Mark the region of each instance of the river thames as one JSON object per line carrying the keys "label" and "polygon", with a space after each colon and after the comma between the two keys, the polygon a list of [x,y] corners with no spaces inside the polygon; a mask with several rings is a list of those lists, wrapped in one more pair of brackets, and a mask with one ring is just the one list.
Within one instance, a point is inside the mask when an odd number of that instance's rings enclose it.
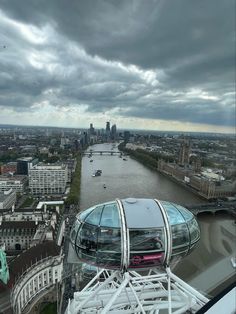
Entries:
{"label": "river thames", "polygon": [[[82,210],[96,204],[120,198],[134,197],[139,198],[156,198],[162,200],[166,200],[175,202],[184,206],[190,204],[198,204],[206,202],[193,193],[162,175],[147,168],[138,162],[128,157],[124,160],[117,155],[93,155],[91,159],[84,155],[82,162],[82,168],[80,198],[80,209]],[[207,214],[197,217],[201,231],[201,240],[194,251],[177,265],[174,270],[176,274],[202,292],[208,293],[233,276],[234,272],[230,259],[235,256],[236,226],[233,219],[229,215],[220,213],[216,215]],[[95,150],[118,150],[117,146],[115,147],[110,144],[99,144],[88,148]],[[102,169],[102,176],[93,177],[92,174],[98,169]]]}

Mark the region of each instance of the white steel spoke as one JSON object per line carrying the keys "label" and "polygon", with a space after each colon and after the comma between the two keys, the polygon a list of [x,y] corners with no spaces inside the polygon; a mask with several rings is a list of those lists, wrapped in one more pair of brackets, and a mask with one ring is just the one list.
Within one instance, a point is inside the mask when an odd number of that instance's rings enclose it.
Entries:
{"label": "white steel spoke", "polygon": [[[66,314],[91,314],[95,313],[104,314],[108,313],[141,314],[158,314],[160,310],[165,310],[169,314],[176,314],[185,313],[188,309],[194,313],[208,301],[208,299],[175,275],[167,267],[166,272],[158,273],[157,269],[146,276],[142,276],[135,272],[125,272],[123,275],[120,271],[108,272],[105,270],[97,275],[82,291],[74,293],[74,299],[69,302]],[[103,276],[104,281],[96,281]]]}

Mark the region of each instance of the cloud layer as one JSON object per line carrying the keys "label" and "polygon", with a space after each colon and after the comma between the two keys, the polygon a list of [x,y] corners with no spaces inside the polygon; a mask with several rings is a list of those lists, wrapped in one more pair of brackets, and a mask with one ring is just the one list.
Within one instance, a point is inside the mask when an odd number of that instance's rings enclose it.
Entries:
{"label": "cloud layer", "polygon": [[[142,126],[150,128],[162,128],[164,120],[168,126],[172,121],[182,129],[196,130],[196,126],[209,130],[232,131],[235,124],[235,66],[234,62],[235,58],[235,5],[233,1],[208,0],[204,1],[184,0],[177,1],[165,0],[108,1],[104,0],[94,1],[35,1],[31,0],[23,1],[14,0],[0,2],[0,27],[1,31],[0,54],[0,104],[1,110],[0,123],[16,123],[21,116],[21,123],[85,127],[90,121],[101,125],[108,119],[119,122],[124,127],[138,127],[137,122],[142,120]],[[57,119],[52,119],[53,114]]]}

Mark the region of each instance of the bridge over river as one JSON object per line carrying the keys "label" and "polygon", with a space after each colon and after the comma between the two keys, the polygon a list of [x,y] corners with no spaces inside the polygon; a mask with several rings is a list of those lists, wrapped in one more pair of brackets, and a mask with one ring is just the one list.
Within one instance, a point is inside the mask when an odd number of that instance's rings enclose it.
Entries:
{"label": "bridge over river", "polygon": [[98,155],[118,155],[123,156],[123,153],[119,151],[109,150],[95,150],[97,151],[91,150],[93,151],[87,151],[83,152],[83,155],[87,156]]}
{"label": "bridge over river", "polygon": [[186,205],[185,207],[189,209],[194,215],[197,215],[203,213],[210,213],[214,214],[221,211],[223,212],[227,212],[236,218],[236,201],[232,202],[218,202],[202,204],[192,205]]}

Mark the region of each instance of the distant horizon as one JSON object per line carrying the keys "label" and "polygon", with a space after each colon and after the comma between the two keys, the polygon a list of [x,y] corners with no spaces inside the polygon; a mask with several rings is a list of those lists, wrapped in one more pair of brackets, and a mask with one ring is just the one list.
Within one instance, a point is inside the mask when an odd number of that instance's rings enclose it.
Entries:
{"label": "distant horizon", "polygon": [[[201,134],[230,135],[235,135],[235,131],[234,133],[217,132],[193,131],[170,130],[154,130],[148,129],[128,128],[120,128],[116,124],[117,128],[117,131],[137,131],[145,132],[164,133],[184,133],[197,134]],[[62,126],[42,125],[31,125],[11,124],[4,124],[0,123],[0,128],[4,128],[4,126],[11,128],[17,127],[26,128],[45,128],[64,129],[83,130],[89,130],[89,124],[88,127],[70,127]],[[105,126],[103,127],[94,127],[94,124],[93,126],[96,130],[100,130],[104,129],[105,131]]]}

